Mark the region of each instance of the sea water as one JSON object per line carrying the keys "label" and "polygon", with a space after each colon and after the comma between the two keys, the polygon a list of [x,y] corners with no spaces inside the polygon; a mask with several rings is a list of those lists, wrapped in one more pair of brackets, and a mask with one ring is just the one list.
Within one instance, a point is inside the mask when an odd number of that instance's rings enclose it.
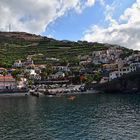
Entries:
{"label": "sea water", "polygon": [[27,96],[23,97],[17,96],[0,96],[0,140],[140,140],[140,94],[119,94],[108,94],[78,95],[72,100],[65,96],[65,97],[50,98],[44,97],[39,98]]}

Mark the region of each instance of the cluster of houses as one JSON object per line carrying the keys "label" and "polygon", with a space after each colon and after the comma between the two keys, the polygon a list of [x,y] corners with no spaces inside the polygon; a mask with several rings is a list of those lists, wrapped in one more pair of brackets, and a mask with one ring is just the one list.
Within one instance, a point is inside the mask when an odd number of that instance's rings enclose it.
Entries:
{"label": "cluster of houses", "polygon": [[[49,81],[70,80],[73,78],[80,76],[85,76],[85,78],[88,74],[88,78],[91,74],[93,76],[97,74],[98,73],[100,73],[101,77],[98,82],[95,80],[90,82],[95,83],[104,83],[120,77],[131,72],[133,72],[140,68],[140,52],[134,53],[122,59],[121,56],[124,52],[122,48],[114,47],[109,47],[111,48],[99,51],[93,51],[92,54],[83,56],[80,57],[80,61],[78,66],[71,66],[71,64],[61,65],[63,64],[59,63],[60,60],[56,58],[46,58],[46,62],[51,60],[56,62],[51,65],[43,64],[38,64],[40,65],[35,64],[31,57],[28,57],[27,60],[22,61],[20,60],[15,61],[11,69],[0,68],[0,90],[5,89],[15,89],[19,88],[21,89],[27,86],[30,82],[35,81],[40,81],[45,80]],[[21,73],[17,73],[17,78],[18,76],[19,80],[13,77],[12,73],[18,69]],[[5,70],[7,73],[5,76],[3,73]]]}
{"label": "cluster of houses", "polygon": [[[97,71],[101,73],[102,77],[100,81],[100,83],[104,83],[120,77],[124,75],[135,71],[139,69],[140,69],[140,52],[134,53],[134,51],[131,55],[127,56],[124,58],[120,57],[124,54],[124,50],[122,48],[118,47],[110,47],[110,48],[105,50],[97,51],[92,52],[92,55],[90,55],[82,56],[80,63],[80,65],[82,65],[85,67],[81,70],[87,72],[86,70],[88,65],[92,65],[92,64],[100,66],[94,70],[96,70]],[[91,70],[88,70],[89,73],[91,73]]]}

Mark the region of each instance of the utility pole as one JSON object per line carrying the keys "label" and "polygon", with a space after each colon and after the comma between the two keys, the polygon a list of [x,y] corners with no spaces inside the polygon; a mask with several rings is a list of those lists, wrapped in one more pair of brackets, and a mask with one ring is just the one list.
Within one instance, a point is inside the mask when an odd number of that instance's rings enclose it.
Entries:
{"label": "utility pole", "polygon": [[9,24],[9,32],[11,32],[11,24]]}

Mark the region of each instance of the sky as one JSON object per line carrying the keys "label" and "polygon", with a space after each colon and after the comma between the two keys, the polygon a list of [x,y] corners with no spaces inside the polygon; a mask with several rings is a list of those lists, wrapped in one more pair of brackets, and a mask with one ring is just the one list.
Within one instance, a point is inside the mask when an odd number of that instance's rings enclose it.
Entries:
{"label": "sky", "polygon": [[131,49],[140,50],[140,0],[0,0],[0,31],[8,31],[10,26],[12,31],[20,31],[38,34],[50,37],[61,40],[71,40],[75,41],[80,40],[85,40],[91,42],[97,42],[104,43],[117,44]]}

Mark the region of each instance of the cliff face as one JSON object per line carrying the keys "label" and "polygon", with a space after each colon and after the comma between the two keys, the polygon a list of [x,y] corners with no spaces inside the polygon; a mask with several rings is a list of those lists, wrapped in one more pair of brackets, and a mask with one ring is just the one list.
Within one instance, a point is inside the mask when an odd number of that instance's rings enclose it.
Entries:
{"label": "cliff face", "polygon": [[113,81],[107,83],[101,84],[94,86],[94,89],[98,90],[102,92],[111,93],[123,92],[125,93],[140,92],[140,71],[137,72],[128,74],[118,79],[114,79]]}

